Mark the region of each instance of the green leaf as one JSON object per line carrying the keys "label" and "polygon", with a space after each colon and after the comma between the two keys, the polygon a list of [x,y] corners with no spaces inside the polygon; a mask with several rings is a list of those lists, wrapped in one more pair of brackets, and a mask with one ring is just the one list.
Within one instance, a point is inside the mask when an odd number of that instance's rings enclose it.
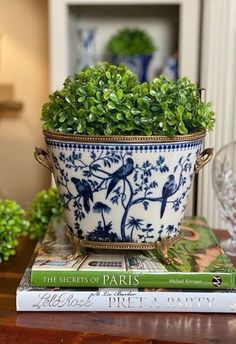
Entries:
{"label": "green leaf", "polygon": [[117,98],[120,100],[123,98],[123,90],[122,89],[118,89],[116,93]]}
{"label": "green leaf", "polygon": [[111,79],[111,73],[109,71],[105,71],[107,72],[105,73],[108,79]]}
{"label": "green leaf", "polygon": [[119,120],[124,120],[124,118],[125,118],[123,114],[119,113],[116,115],[116,118]]}
{"label": "green leaf", "polygon": [[115,93],[111,92],[113,93],[110,93],[110,99],[114,102],[118,102],[118,99]]}
{"label": "green leaf", "polygon": [[96,106],[92,106],[90,110],[92,113],[97,114],[98,112],[98,111]]}
{"label": "green leaf", "polygon": [[79,125],[78,123],[77,129],[78,133],[83,133],[85,128],[85,123],[81,120],[79,120]]}
{"label": "green leaf", "polygon": [[153,90],[150,90],[150,95],[154,96],[154,98],[157,94],[157,92]]}
{"label": "green leaf", "polygon": [[97,117],[94,113],[90,113],[88,117],[88,121],[91,122],[92,122],[96,121]]}
{"label": "green leaf", "polygon": [[110,95],[110,90],[109,89],[105,89],[103,95],[104,99],[107,100],[109,99]]}
{"label": "green leaf", "polygon": [[86,98],[85,94],[84,96],[82,96],[78,98],[78,102],[83,102]]}
{"label": "green leaf", "polygon": [[183,122],[180,122],[178,125],[178,129],[180,133],[180,134],[185,135],[189,132],[188,131]]}
{"label": "green leaf", "polygon": [[98,104],[97,107],[98,110],[102,113],[106,112],[105,111],[105,110],[102,104]]}
{"label": "green leaf", "polygon": [[108,109],[115,109],[116,107],[116,105],[112,102],[108,102],[107,105]]}
{"label": "green leaf", "polygon": [[184,110],[184,107],[182,105],[178,105],[177,110],[177,116],[178,122],[179,120],[182,124],[182,118]]}
{"label": "green leaf", "polygon": [[96,94],[96,98],[100,101],[102,97],[102,92],[101,91],[97,91]]}
{"label": "green leaf", "polygon": [[62,115],[60,115],[59,120],[60,123],[63,123],[65,121],[65,117],[62,113]]}

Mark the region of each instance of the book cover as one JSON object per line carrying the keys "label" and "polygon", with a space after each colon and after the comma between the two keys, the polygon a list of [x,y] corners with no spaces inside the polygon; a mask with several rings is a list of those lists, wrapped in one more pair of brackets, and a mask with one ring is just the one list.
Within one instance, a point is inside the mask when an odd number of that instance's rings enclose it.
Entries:
{"label": "book cover", "polygon": [[63,235],[63,231],[58,224],[53,226],[46,236],[32,267],[31,282],[33,286],[64,287],[91,287],[128,288],[132,287],[175,288],[214,289],[232,289],[235,285],[235,275],[234,268],[229,258],[222,250],[213,232],[201,218],[187,219],[182,227],[182,238],[171,247],[169,254],[173,259],[172,263],[168,265],[164,265],[161,260],[161,256],[159,250],[133,251],[122,251],[92,250],[88,251],[86,256],[72,260],[68,260],[67,257],[71,252],[71,248],[70,244]]}
{"label": "book cover", "polygon": [[30,277],[31,271],[28,267],[16,291],[16,305],[17,311],[33,311],[37,312],[44,311],[71,311],[75,312],[90,311],[98,311],[135,312],[176,312],[219,313],[236,313],[236,290],[218,290],[168,289],[114,288],[74,288],[32,287],[30,283]]}

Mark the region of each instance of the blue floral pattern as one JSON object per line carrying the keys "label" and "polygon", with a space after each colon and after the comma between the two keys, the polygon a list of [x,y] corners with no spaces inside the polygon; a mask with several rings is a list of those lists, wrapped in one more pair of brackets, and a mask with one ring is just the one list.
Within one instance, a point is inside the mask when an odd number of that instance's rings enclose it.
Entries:
{"label": "blue floral pattern", "polygon": [[192,183],[194,164],[200,151],[202,140],[184,143],[165,144],[145,144],[141,145],[121,144],[117,145],[111,144],[85,144],[65,143],[53,140],[47,140],[48,149],[53,162],[55,180],[60,192],[60,196],[63,203],[68,224],[79,237],[86,240],[116,242],[153,242],[161,239],[165,236],[177,236],[186,205],[186,200]]}

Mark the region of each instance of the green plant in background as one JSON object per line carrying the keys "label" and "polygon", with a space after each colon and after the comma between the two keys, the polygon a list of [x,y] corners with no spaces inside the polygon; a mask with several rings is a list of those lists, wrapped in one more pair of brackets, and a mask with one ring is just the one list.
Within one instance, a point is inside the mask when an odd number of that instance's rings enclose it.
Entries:
{"label": "green plant in background", "polygon": [[49,223],[52,219],[57,217],[62,216],[63,211],[62,204],[60,200],[58,192],[55,188],[49,188],[51,189],[41,191],[41,192],[37,193],[26,214],[26,216],[30,224],[27,235],[32,239],[37,239],[42,238],[46,230]]}
{"label": "green plant in background", "polygon": [[15,254],[15,249],[18,243],[19,236],[27,234],[29,227],[29,222],[25,218],[25,211],[14,201],[5,199],[0,201],[0,262],[8,260],[9,256]]}
{"label": "green plant in background", "polygon": [[54,188],[49,188],[48,190],[44,190],[36,194],[36,195],[28,210],[24,211],[14,200],[0,200],[0,263],[9,259],[10,255],[14,255],[16,247],[18,244],[18,238],[23,235],[28,236],[32,239],[38,239],[43,237],[48,225],[52,219],[62,216],[63,212],[63,208],[57,190]]}
{"label": "green plant in background", "polygon": [[144,30],[140,29],[132,29],[126,28],[121,30],[111,38],[107,45],[107,49],[110,54],[114,54],[126,56],[139,55],[151,55],[156,49],[152,39]]}
{"label": "green plant in background", "polygon": [[168,80],[162,76],[148,83],[139,84],[136,75],[123,65],[118,66],[102,63],[94,67],[89,67],[71,77],[67,78],[62,89],[52,94],[48,103],[43,106],[42,117],[44,129],[66,133],[94,135],[163,135],[167,136],[182,135],[199,131],[205,132],[212,129],[214,124],[214,113],[210,108],[210,103],[201,101],[197,85],[193,84],[185,77],[180,78],[176,81]]}

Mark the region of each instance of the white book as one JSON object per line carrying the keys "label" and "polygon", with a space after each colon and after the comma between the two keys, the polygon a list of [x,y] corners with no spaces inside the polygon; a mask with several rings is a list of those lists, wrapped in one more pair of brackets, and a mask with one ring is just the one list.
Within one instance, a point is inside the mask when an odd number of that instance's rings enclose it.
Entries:
{"label": "white book", "polygon": [[187,312],[230,313],[236,313],[236,290],[193,290],[189,289],[185,290],[175,289],[125,289],[79,288],[75,289],[69,288],[46,288],[32,287],[30,284],[30,275],[31,271],[28,267],[16,291],[16,311],[98,311],[139,312]]}

